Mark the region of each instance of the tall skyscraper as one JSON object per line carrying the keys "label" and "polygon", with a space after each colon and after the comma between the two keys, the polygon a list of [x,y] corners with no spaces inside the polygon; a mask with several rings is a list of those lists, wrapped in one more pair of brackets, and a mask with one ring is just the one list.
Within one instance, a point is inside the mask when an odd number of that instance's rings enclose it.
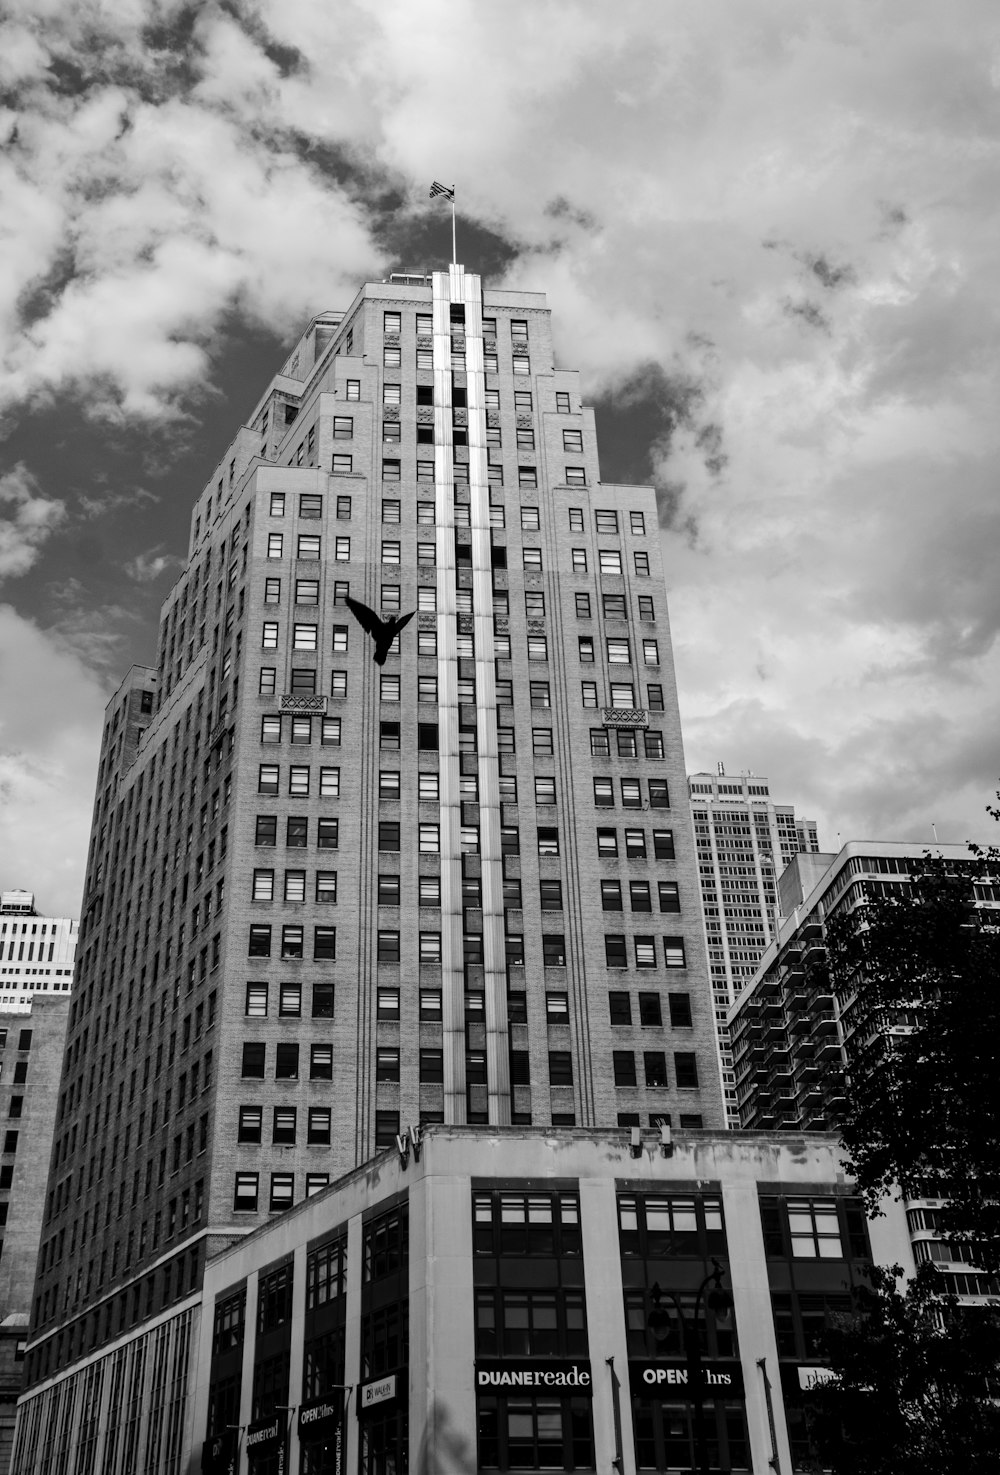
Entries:
{"label": "tall skyscraper", "polygon": [[726,776],[721,765],[718,775],[699,773],[689,777],[688,784],[696,841],[699,877],[705,922],[716,1024],[719,1040],[729,1125],[740,1126],[727,1020],[728,1009],[754,974],[761,955],[774,938],[779,911],[778,878],[797,852],[819,852],[816,821],[795,818],[793,807],[772,802],[767,778],[755,775]]}
{"label": "tall skyscraper", "polygon": [[[366,285],[348,311],[317,317],[250,413],[193,508],[188,564],[163,608],[156,668],[133,668],[109,705],[100,764],[74,995],[29,1349],[29,1386],[53,1378],[98,1409],[101,1379],[117,1377],[140,1404],[161,1360],[183,1364],[207,1255],[338,1177],[415,1124],[720,1127],[723,1113],[653,490],[601,483],[593,413],[581,405],[577,373],[556,367],[543,295],[481,289],[479,278],[454,265],[449,272]],[[121,1449],[105,1470],[170,1468],[165,1424],[154,1456]],[[384,654],[347,601],[405,623]]]}

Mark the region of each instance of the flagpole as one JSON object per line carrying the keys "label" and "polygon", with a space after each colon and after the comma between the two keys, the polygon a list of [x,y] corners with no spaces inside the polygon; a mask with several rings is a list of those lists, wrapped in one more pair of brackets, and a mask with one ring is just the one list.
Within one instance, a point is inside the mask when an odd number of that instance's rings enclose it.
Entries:
{"label": "flagpole", "polygon": [[452,237],[453,241],[452,264],[457,264],[456,227],[456,210],[454,192],[451,199],[452,214]]}

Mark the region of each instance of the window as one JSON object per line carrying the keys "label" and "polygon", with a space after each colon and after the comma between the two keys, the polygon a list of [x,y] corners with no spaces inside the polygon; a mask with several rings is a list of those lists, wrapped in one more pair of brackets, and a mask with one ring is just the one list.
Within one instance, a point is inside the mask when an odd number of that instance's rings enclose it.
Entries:
{"label": "window", "polygon": [[[598,705],[598,696],[597,683],[593,681],[582,681],[581,686],[581,702],[583,707],[589,709],[596,709]],[[603,752],[608,753],[606,732],[602,729],[604,744]],[[591,743],[592,753],[594,750],[594,734],[597,730],[591,728]]]}
{"label": "window", "polygon": [[621,781],[621,790],[623,807],[641,808],[640,780],[636,779],[623,779]]}
{"label": "window", "polygon": [[268,604],[276,604],[280,602],[280,590],[281,582],[279,578],[266,578],[265,583],[264,602]]}
{"label": "window", "polygon": [[643,512],[634,511],[629,512],[630,522],[630,529],[633,535],[645,535],[645,518]]}
{"label": "window", "polygon": [[628,609],[624,595],[604,593],[602,597],[602,602],[605,618],[626,620],[628,616]]}
{"label": "window", "polygon": [[615,575],[620,576],[622,572],[620,551],[616,550],[600,549],[599,554],[599,567],[602,575]]}
{"label": "window", "polygon": [[649,554],[646,552],[637,552],[633,554],[634,560],[635,574],[639,577],[647,577],[650,575]]}
{"label": "window", "polygon": [[694,1053],[675,1053],[674,1057],[675,1075],[677,1087],[681,1089],[696,1089],[698,1085],[697,1058]]}
{"label": "window", "polygon": [[634,937],[636,968],[656,968],[656,956],[655,939],[647,934]]}
{"label": "window", "polygon": [[540,879],[540,896],[541,910],[562,911],[563,907],[562,888],[561,879]]}
{"label": "window", "polygon": [[433,674],[418,674],[417,682],[418,692],[418,702],[432,705],[436,705],[438,697],[437,688],[437,676]]}
{"label": "window", "polygon": [[339,819],[335,818],[319,818],[317,822],[317,848],[324,849],[334,849],[338,848]]}
{"label": "window", "polygon": [[296,1140],[297,1116],[297,1108],[284,1106],[273,1108],[272,1133],[272,1142],[281,1145],[294,1145]]}
{"label": "window", "polygon": [[620,757],[634,758],[638,756],[637,752],[636,731],[632,729],[618,729],[616,733],[617,752]]}
{"label": "window", "polygon": [[255,1173],[237,1173],[235,1177],[234,1196],[234,1211],[241,1212],[256,1212],[258,1205],[258,1183],[259,1175]]}
{"label": "window", "polygon": [[313,1043],[310,1048],[310,1079],[333,1079],[333,1056],[332,1043]]}
{"label": "window", "polygon": [[308,796],[310,788],[310,768],[306,765],[290,765],[289,770],[289,795],[300,797]]}
{"label": "window", "polygon": [[[653,993],[639,993],[639,1001],[640,1023],[642,1027],[662,1027],[662,1013],[660,995]],[[648,1075],[647,1070],[647,1084],[649,1084]],[[665,1074],[665,1061],[664,1063],[664,1076]]]}
{"label": "window", "polygon": [[395,1082],[400,1081],[400,1052],[397,1047],[379,1046],[376,1052],[376,1081]]}
{"label": "window", "polygon": [[[385,368],[401,368],[401,350],[399,346],[393,346],[388,344],[384,346],[383,355],[383,363]],[[418,350],[418,367],[420,367],[419,359],[420,357],[420,350]]]}
{"label": "window", "polygon": [[655,618],[653,597],[640,595],[638,598],[638,608],[640,621],[653,621]]}
{"label": "window", "polygon": [[659,665],[658,642],[654,639],[643,639],[642,643],[644,663],[648,665]]}
{"label": "window", "polygon": [[534,780],[536,805],[544,806],[555,805],[556,801],[555,784],[555,776],[535,776]]}
{"label": "window", "polygon": [[269,1208],[271,1212],[279,1212],[287,1209],[292,1206],[294,1199],[294,1174],[273,1172],[271,1179]]}
{"label": "window", "polygon": [[571,551],[572,571],[576,573],[587,573],[588,568],[586,548],[573,548]]}
{"label": "window", "polygon": [[[315,561],[320,559],[321,543],[320,535],[299,535],[297,542],[297,559],[304,561]],[[346,541],[349,547],[349,538]],[[346,540],[337,540],[341,543]]]}
{"label": "window", "polygon": [[518,488],[532,490],[537,489],[537,471],[535,467],[531,466],[518,466]]}
{"label": "window", "polygon": [[255,869],[253,875],[252,900],[257,901],[273,901],[274,873],[272,869]]}
{"label": "window", "polygon": [[303,816],[288,816],[286,823],[286,847],[295,848],[306,848],[308,841],[308,818]]}
{"label": "window", "polygon": [[786,1206],[791,1253],[794,1258],[819,1258],[842,1259],[844,1255],[836,1201],[817,1199],[787,1199]]}
{"label": "window", "polygon": [[420,823],[418,827],[418,844],[420,853],[438,853],[440,849],[439,824],[435,823]]}
{"label": "window", "polygon": [[560,852],[558,830],[551,827],[537,827],[537,852],[539,856],[558,856]]}
{"label": "window", "polygon": [[422,802],[439,802],[439,774],[435,771],[420,771],[418,775],[418,799]]}
{"label": "window", "polygon": [[279,987],[279,1017],[299,1017],[301,1013],[301,985],[297,983],[281,983]]}
{"label": "window", "polygon": [[239,1106],[238,1143],[260,1143],[262,1139],[262,1108],[258,1106]]}
{"label": "window", "polygon": [[270,498],[270,516],[283,516],[285,512],[285,497],[283,493],[271,493]]}
{"label": "window", "polygon": [[649,882],[632,880],[629,884],[631,911],[636,912],[652,912]]}
{"label": "window", "polygon": [[625,829],[625,851],[627,858],[646,858],[646,846],[645,835],[643,830]]}
{"label": "window", "polygon": [[602,879],[600,883],[602,909],[606,911],[622,911],[623,907],[621,883],[617,880],[611,879]]}
{"label": "window", "polygon": [[304,957],[304,932],[302,926],[296,925],[285,925],[282,929],[281,957],[285,960],[298,960]]}
{"label": "window", "polygon": [[316,689],[316,672],[314,668],[292,668],[291,675],[291,691],[295,694],[314,694]]}
{"label": "window", "polygon": [[613,1064],[614,1082],[616,1087],[623,1088],[635,1087],[637,1082],[635,1056],[633,1051],[615,1050],[613,1054]]}
{"label": "window", "polygon": [[266,715],[262,717],[261,734],[261,743],[276,744],[281,743],[281,719],[279,715]]}
{"label": "window", "polygon": [[380,677],[380,699],[384,702],[400,702],[400,675],[383,673]]}
{"label": "window", "polygon": [[649,804],[651,808],[669,808],[669,799],[668,786],[666,780],[650,779],[648,783]]}
{"label": "window", "polygon": [[269,957],[271,953],[271,929],[270,925],[255,924],[250,926],[249,936],[248,957]]}
{"label": "window", "polygon": [[679,892],[678,883],[669,881],[659,881],[658,886],[659,908],[661,912],[676,913],[680,912]]}
{"label": "window", "polygon": [[528,661],[547,661],[548,657],[547,638],[543,635],[528,635],[527,640]]}
{"label": "window", "polygon": [[436,588],[433,586],[418,586],[417,597],[417,606],[419,611],[424,612],[432,612],[436,611]]}
{"label": "window", "polygon": [[[582,431],[577,429],[564,429],[562,433],[563,451],[582,454],[583,450],[583,442]],[[568,400],[568,395],[562,397]],[[557,400],[561,397],[557,395]]]}
{"label": "window", "polygon": [[570,1051],[549,1051],[549,1080],[551,1086],[571,1086],[573,1082],[572,1057]]}
{"label": "window", "polygon": [[294,623],[293,628],[293,646],[294,650],[317,651],[318,628],[316,624],[306,623]]}
{"label": "window", "polygon": [[578,656],[581,663],[592,663],[594,660],[594,642],[592,636],[583,636],[578,638]]}
{"label": "window", "polygon": [[686,993],[669,993],[668,998],[670,1022],[671,1028],[692,1028],[692,1019],[690,996]]}
{"label": "window", "polygon": [[336,928],[329,926],[315,926],[314,931],[314,944],[313,957],[317,960],[334,960],[336,956]]}
{"label": "window", "polygon": [[682,969],[686,967],[684,940],[682,937],[664,937],[665,966],[669,968]]}
{"label": "window", "polygon": [[268,1012],[268,984],[264,982],[251,982],[246,984],[246,997],[245,1012],[248,1017],[265,1017]]}
{"label": "window", "polygon": [[564,470],[564,484],[571,487],[585,487],[587,484],[586,473],[585,467],[575,466],[566,466]]}
{"label": "window", "polygon": [[[595,509],[595,523],[597,533],[604,535],[611,534],[616,536],[619,530],[617,511],[605,509]],[[564,438],[567,433],[564,430]]]}
{"label": "window", "polygon": [[630,1026],[632,1022],[630,996],[626,991],[610,991],[608,996],[609,1002],[610,1022],[612,1026]]}
{"label": "window", "polygon": [[611,777],[593,777],[594,804],[599,807],[614,807],[614,802],[613,786]]}
{"label": "window", "polygon": [[360,381],[349,378],[346,382],[346,399],[349,401],[360,401]]}
{"label": "window", "polygon": [[609,663],[631,664],[631,659],[629,642],[627,638],[607,638],[606,643],[607,659]]}
{"label": "window", "polygon": [[398,852],[400,848],[400,825],[398,821],[379,821],[378,832],[378,851]]}
{"label": "window", "polygon": [[291,740],[292,744],[304,745],[311,744],[312,736],[312,719],[308,716],[291,716]]}
{"label": "window", "polygon": [[645,729],[643,734],[645,758],[650,759],[664,759],[665,753],[662,732]]}
{"label": "window", "polygon": [[396,930],[379,930],[377,934],[377,959],[378,963],[395,964],[400,963],[400,933]]}
{"label": "window", "polygon": [[645,1083],[648,1088],[665,1089],[668,1083],[665,1051],[644,1051],[644,1065]]}
{"label": "window", "polygon": [[299,498],[299,518],[320,518],[322,514],[322,496],[317,494],[302,493]]}
{"label": "window", "polygon": [[275,1079],[298,1079],[299,1071],[299,1044],[286,1042],[276,1045],[276,1058]]}
{"label": "window", "polygon": [[261,1042],[244,1042],[242,1049],[242,1063],[241,1074],[244,1079],[263,1079],[265,1074],[265,1044]]}
{"label": "window", "polygon": [[537,708],[547,708],[551,707],[550,686],[547,681],[530,681],[529,686],[530,707]]}
{"label": "window", "polygon": [[631,683],[611,682],[610,687],[612,708],[620,710],[630,710],[635,708],[634,693],[634,688]]}
{"label": "window", "polygon": [[605,934],[606,967],[610,968],[623,969],[628,967],[625,935],[621,934]]}
{"label": "window", "polygon": [[439,1023],[441,1019],[442,1003],[441,989],[422,987],[419,992],[419,1016],[421,1021],[426,1022]]}
{"label": "window", "polygon": [[418,880],[418,902],[421,907],[440,907],[440,876],[420,876]]}
{"label": "window", "polygon": [[543,567],[542,560],[542,552],[541,548],[525,547],[522,550],[523,567],[526,572],[541,572]]}
{"label": "window", "polygon": [[277,816],[257,816],[255,824],[255,845],[272,847],[276,845]]}
{"label": "window", "polygon": [[313,985],[312,1000],[312,1018],[334,1018],[335,995],[333,983],[318,983]]}
{"label": "window", "polygon": [[331,1140],[331,1109],[326,1107],[310,1107],[308,1111],[307,1143],[311,1145],[329,1145]]}
{"label": "window", "polygon": [[653,830],[653,837],[654,857],[659,860],[675,858],[673,836],[672,831],[660,830]]}
{"label": "window", "polygon": [[277,622],[264,622],[262,628],[262,639],[261,643],[263,649],[276,649],[278,644],[279,626]]}
{"label": "window", "polygon": [[274,533],[268,535],[267,552],[268,559],[280,559],[283,555],[283,535],[279,533]]}
{"label": "window", "polygon": [[400,876],[395,874],[379,874],[377,885],[377,905],[397,907],[400,903]]}
{"label": "window", "polygon": [[266,694],[274,694],[276,681],[276,672],[275,668],[261,667],[259,674],[259,693],[263,695]]}
{"label": "window", "polygon": [[618,853],[617,836],[615,829],[599,828],[597,834],[598,853],[600,857],[617,857]]}

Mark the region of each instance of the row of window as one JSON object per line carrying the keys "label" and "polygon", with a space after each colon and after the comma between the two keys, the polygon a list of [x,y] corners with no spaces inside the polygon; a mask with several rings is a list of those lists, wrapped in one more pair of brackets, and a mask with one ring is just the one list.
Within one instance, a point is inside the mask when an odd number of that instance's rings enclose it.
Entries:
{"label": "row of window", "polygon": [[[635,683],[610,680],[608,684],[611,709],[622,711],[637,710],[637,688]],[[316,668],[293,668],[289,677],[289,690],[296,695],[315,695],[317,688]],[[379,701],[398,703],[402,698],[402,678],[400,673],[384,672],[380,674]],[[551,683],[533,679],[528,687],[529,707],[547,710],[552,708]],[[418,673],[418,700],[425,705],[437,705],[437,675]],[[345,701],[348,694],[348,673],[346,669],[333,669],[330,674],[330,697]],[[581,682],[581,705],[587,709],[596,709],[601,706],[597,681]],[[259,695],[276,695],[277,667],[261,667],[259,675]],[[458,698],[460,705],[475,705],[476,687],[473,678],[459,678]],[[647,710],[664,710],[662,684],[650,682],[647,686]],[[497,705],[513,705],[513,682],[502,677],[496,683]],[[553,752],[551,730],[542,728],[533,734],[533,752]],[[501,725],[498,729],[499,752],[515,752],[514,728]],[[418,633],[418,647],[422,644],[429,653],[431,643],[437,644],[433,632],[422,632]],[[618,734],[620,756],[637,756],[624,750],[636,741]],[[591,732],[591,751],[599,754],[603,740],[605,753],[609,739],[596,738]],[[264,741],[280,742],[280,730],[272,721],[267,728],[271,736]],[[390,648],[390,654],[399,654],[398,635]],[[312,739],[304,737],[307,729],[304,724],[299,729],[303,743]],[[496,637],[497,643],[505,640],[509,657],[509,637]],[[332,725],[328,730],[332,734],[340,729]]]}
{"label": "row of window", "polygon": [[[311,791],[312,779],[312,770],[309,764],[293,764],[288,766],[288,794],[297,797],[308,797]],[[321,798],[338,798],[340,793],[340,767],[322,766],[318,769],[316,791]],[[280,764],[259,764],[258,794],[274,796],[279,794]]]}
{"label": "row of window", "polygon": [[[297,1140],[298,1122],[298,1108],[294,1106],[274,1106],[272,1111],[271,1142],[280,1145],[295,1145]],[[241,1105],[239,1109],[238,1142],[245,1144],[258,1144],[262,1143],[264,1108],[259,1105]],[[309,1145],[331,1145],[331,1134],[332,1112],[330,1107],[316,1106],[307,1108],[307,1127],[306,1140]]]}
{"label": "row of window", "polygon": [[[393,369],[402,368],[402,349],[397,345],[386,343],[383,350],[383,367]],[[417,346],[415,353],[415,366],[418,371],[434,371],[433,348]],[[518,353],[515,345],[511,365],[513,374],[517,376],[531,376],[530,361],[525,351]],[[453,338],[449,362],[452,373],[465,373],[467,368],[465,348],[456,348]],[[483,354],[483,371],[487,374],[499,374],[499,361],[497,353],[486,350]]]}
{"label": "row of window", "polygon": [[[627,940],[624,934],[605,934],[606,966],[610,969],[628,969]],[[635,968],[657,968],[657,939],[650,935],[637,935],[633,939],[635,962]],[[686,959],[684,938],[675,936],[663,936],[664,966],[669,969],[686,969]]]}
{"label": "row of window", "polygon": [[[514,411],[522,413],[533,412],[533,398],[531,390],[514,390]],[[383,403],[397,405],[402,403],[402,384],[383,381]],[[484,405],[487,412],[499,412],[501,408],[500,389],[486,388],[484,392]],[[433,405],[433,385],[417,385],[416,391],[416,405]],[[572,414],[571,398],[568,392],[556,391],[556,414]],[[361,398],[361,380],[347,379],[345,397],[348,402],[359,402]],[[459,386],[453,384],[452,393],[453,406],[462,407],[465,403],[462,397],[467,392]]]}
{"label": "row of window", "polygon": [[[601,596],[605,619],[629,619],[628,596],[604,592]],[[544,618],[546,611],[544,590],[526,590],[525,595],[525,613],[530,618]],[[319,598],[319,580],[296,579],[296,602],[310,604]],[[494,589],[492,597],[492,610],[495,617],[509,617],[509,597],[506,589]],[[592,612],[590,592],[578,591],[574,596],[577,618],[591,618]],[[655,609],[652,596],[637,595],[639,621],[655,621]],[[472,589],[460,588],[456,592],[456,609],[458,614],[473,614]],[[344,606],[350,591],[350,581],[338,580],[333,583],[333,606]],[[399,585],[385,585],[380,592],[381,607],[398,607]],[[280,598],[281,579],[268,577],[265,581],[265,602],[278,602]],[[460,643],[458,655],[473,655],[472,645],[463,651]],[[495,629],[495,637],[501,633]]]}
{"label": "row of window", "polygon": [[[318,518],[322,516],[322,494],[301,494],[299,500],[299,518]],[[618,512],[607,509],[595,511],[596,531],[601,535],[618,534]],[[540,508],[536,505],[520,505],[520,526],[522,531],[541,531]],[[381,520],[383,524],[399,524],[402,520],[402,503],[396,498],[381,501]],[[436,510],[434,502],[417,502],[417,525],[436,525]],[[501,500],[490,503],[490,528],[501,529],[506,528],[505,507]],[[335,504],[337,520],[352,520],[352,496],[338,493]],[[456,504],[452,512],[455,527],[471,527],[470,507],[466,504]],[[646,535],[645,514],[640,511],[629,511],[629,529],[635,535]],[[569,508],[569,531],[585,532],[583,508]],[[284,516],[286,501],[285,493],[271,493],[272,516]],[[433,462],[419,462],[417,478],[419,482],[433,481]],[[502,484],[502,477],[496,475],[501,468],[490,465],[488,478],[493,485]],[[382,554],[382,562],[398,562],[390,550]],[[429,555],[419,558],[419,548],[433,545],[418,545],[418,562],[433,562]],[[295,602],[309,603],[314,601],[306,598]],[[273,557],[282,557],[282,553],[268,554]]]}
{"label": "row of window", "polygon": [[[307,874],[305,870],[285,869],[282,899],[287,903],[301,903],[306,901]],[[318,904],[335,904],[337,900],[337,871],[316,871],[314,875],[314,893],[312,899]],[[258,868],[253,871],[252,890],[252,900],[269,902],[276,899],[274,870]]]}
{"label": "row of window", "polygon": [[309,715],[293,715],[284,717],[279,714],[269,714],[262,717],[261,728],[261,742],[265,744],[280,744],[283,740],[299,745],[309,745],[313,742],[314,721],[318,721],[320,744],[332,746],[341,746],[341,718],[337,716],[325,716],[315,719]]}
{"label": "row of window", "polygon": [[[280,1042],[275,1048],[274,1078],[280,1080],[298,1080],[300,1076],[300,1045],[296,1042]],[[266,1071],[266,1046],[265,1042],[245,1041],[242,1050],[242,1078],[247,1079],[264,1079]],[[330,1080],[333,1076],[333,1047],[330,1042],[310,1044],[309,1049],[309,1080]]]}
{"label": "row of window", "polygon": [[[260,1174],[243,1172],[235,1174],[234,1199],[234,1211],[257,1213],[260,1207]],[[295,1177],[293,1173],[275,1172],[270,1174],[270,1189],[267,1206],[271,1212],[281,1212],[291,1207],[295,1201]],[[330,1174],[325,1172],[312,1172],[305,1175],[305,1191],[306,1197],[319,1192],[330,1183]]]}
{"label": "row of window", "polygon": [[[284,961],[296,961],[305,959],[305,929],[302,925],[286,925],[281,926],[280,958]],[[331,926],[314,926],[313,931],[313,944],[312,959],[317,960],[334,961],[336,957],[336,928]],[[269,958],[272,954],[272,928],[270,924],[251,924],[249,930],[248,957]]]}
{"label": "row of window", "polygon": [[[509,319],[512,344],[522,344],[528,341],[528,320]],[[385,334],[399,334],[402,330],[403,315],[397,311],[384,311],[383,330]],[[417,312],[415,318],[416,333],[421,336],[431,336],[433,332],[433,314]],[[450,328],[451,332],[464,332],[465,318],[462,305],[455,305],[452,310]],[[497,318],[484,316],[482,320],[483,337],[497,337]],[[568,404],[569,395],[564,396]]]}
{"label": "row of window", "polygon": [[[319,561],[321,557],[322,539],[319,535],[299,534],[296,545],[296,558],[301,561]],[[598,549],[598,573],[609,576],[623,576],[622,553],[617,549]],[[530,573],[541,573],[543,569],[543,550],[539,547],[522,547],[522,569]],[[343,534],[334,538],[334,562],[351,562],[351,537]],[[273,533],[268,536],[267,559],[276,560],[284,558],[284,534]],[[574,573],[588,573],[588,550],[584,548],[571,548],[571,566]],[[633,552],[633,566],[637,577],[650,577],[649,554],[641,549]],[[400,543],[393,541],[382,543],[382,562],[397,565],[401,563]],[[436,561],[431,556],[432,545],[428,544],[424,562],[429,565]],[[313,603],[307,586],[305,603]]]}

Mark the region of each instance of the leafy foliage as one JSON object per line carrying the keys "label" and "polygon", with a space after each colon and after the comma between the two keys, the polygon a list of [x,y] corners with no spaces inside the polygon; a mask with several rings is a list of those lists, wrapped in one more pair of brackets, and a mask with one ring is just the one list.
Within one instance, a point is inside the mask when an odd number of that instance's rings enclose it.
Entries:
{"label": "leafy foliage", "polygon": [[1000,1407],[997,1403],[995,1380],[1000,1358],[1000,1314],[995,1307],[960,1308],[954,1298],[942,1294],[943,1275],[925,1266],[902,1294],[895,1283],[901,1273],[898,1267],[891,1271],[874,1268],[870,1285],[855,1289],[855,1313],[837,1319],[827,1334],[827,1349],[836,1378],[810,1393],[811,1440],[823,1464],[844,1475],[995,1475],[1000,1447]]}
{"label": "leafy foliage", "polygon": [[931,855],[914,865],[912,885],[870,896],[860,907],[830,921],[827,966],[849,1028],[847,1089],[838,1124],[854,1173],[872,1211],[880,1198],[902,1190],[905,1197],[939,1197],[948,1201],[939,1226],[950,1239],[971,1246],[967,1256],[984,1270],[1000,1269],[1000,940],[999,913],[975,907],[995,887],[1000,898],[1000,851],[974,849],[961,865]]}

